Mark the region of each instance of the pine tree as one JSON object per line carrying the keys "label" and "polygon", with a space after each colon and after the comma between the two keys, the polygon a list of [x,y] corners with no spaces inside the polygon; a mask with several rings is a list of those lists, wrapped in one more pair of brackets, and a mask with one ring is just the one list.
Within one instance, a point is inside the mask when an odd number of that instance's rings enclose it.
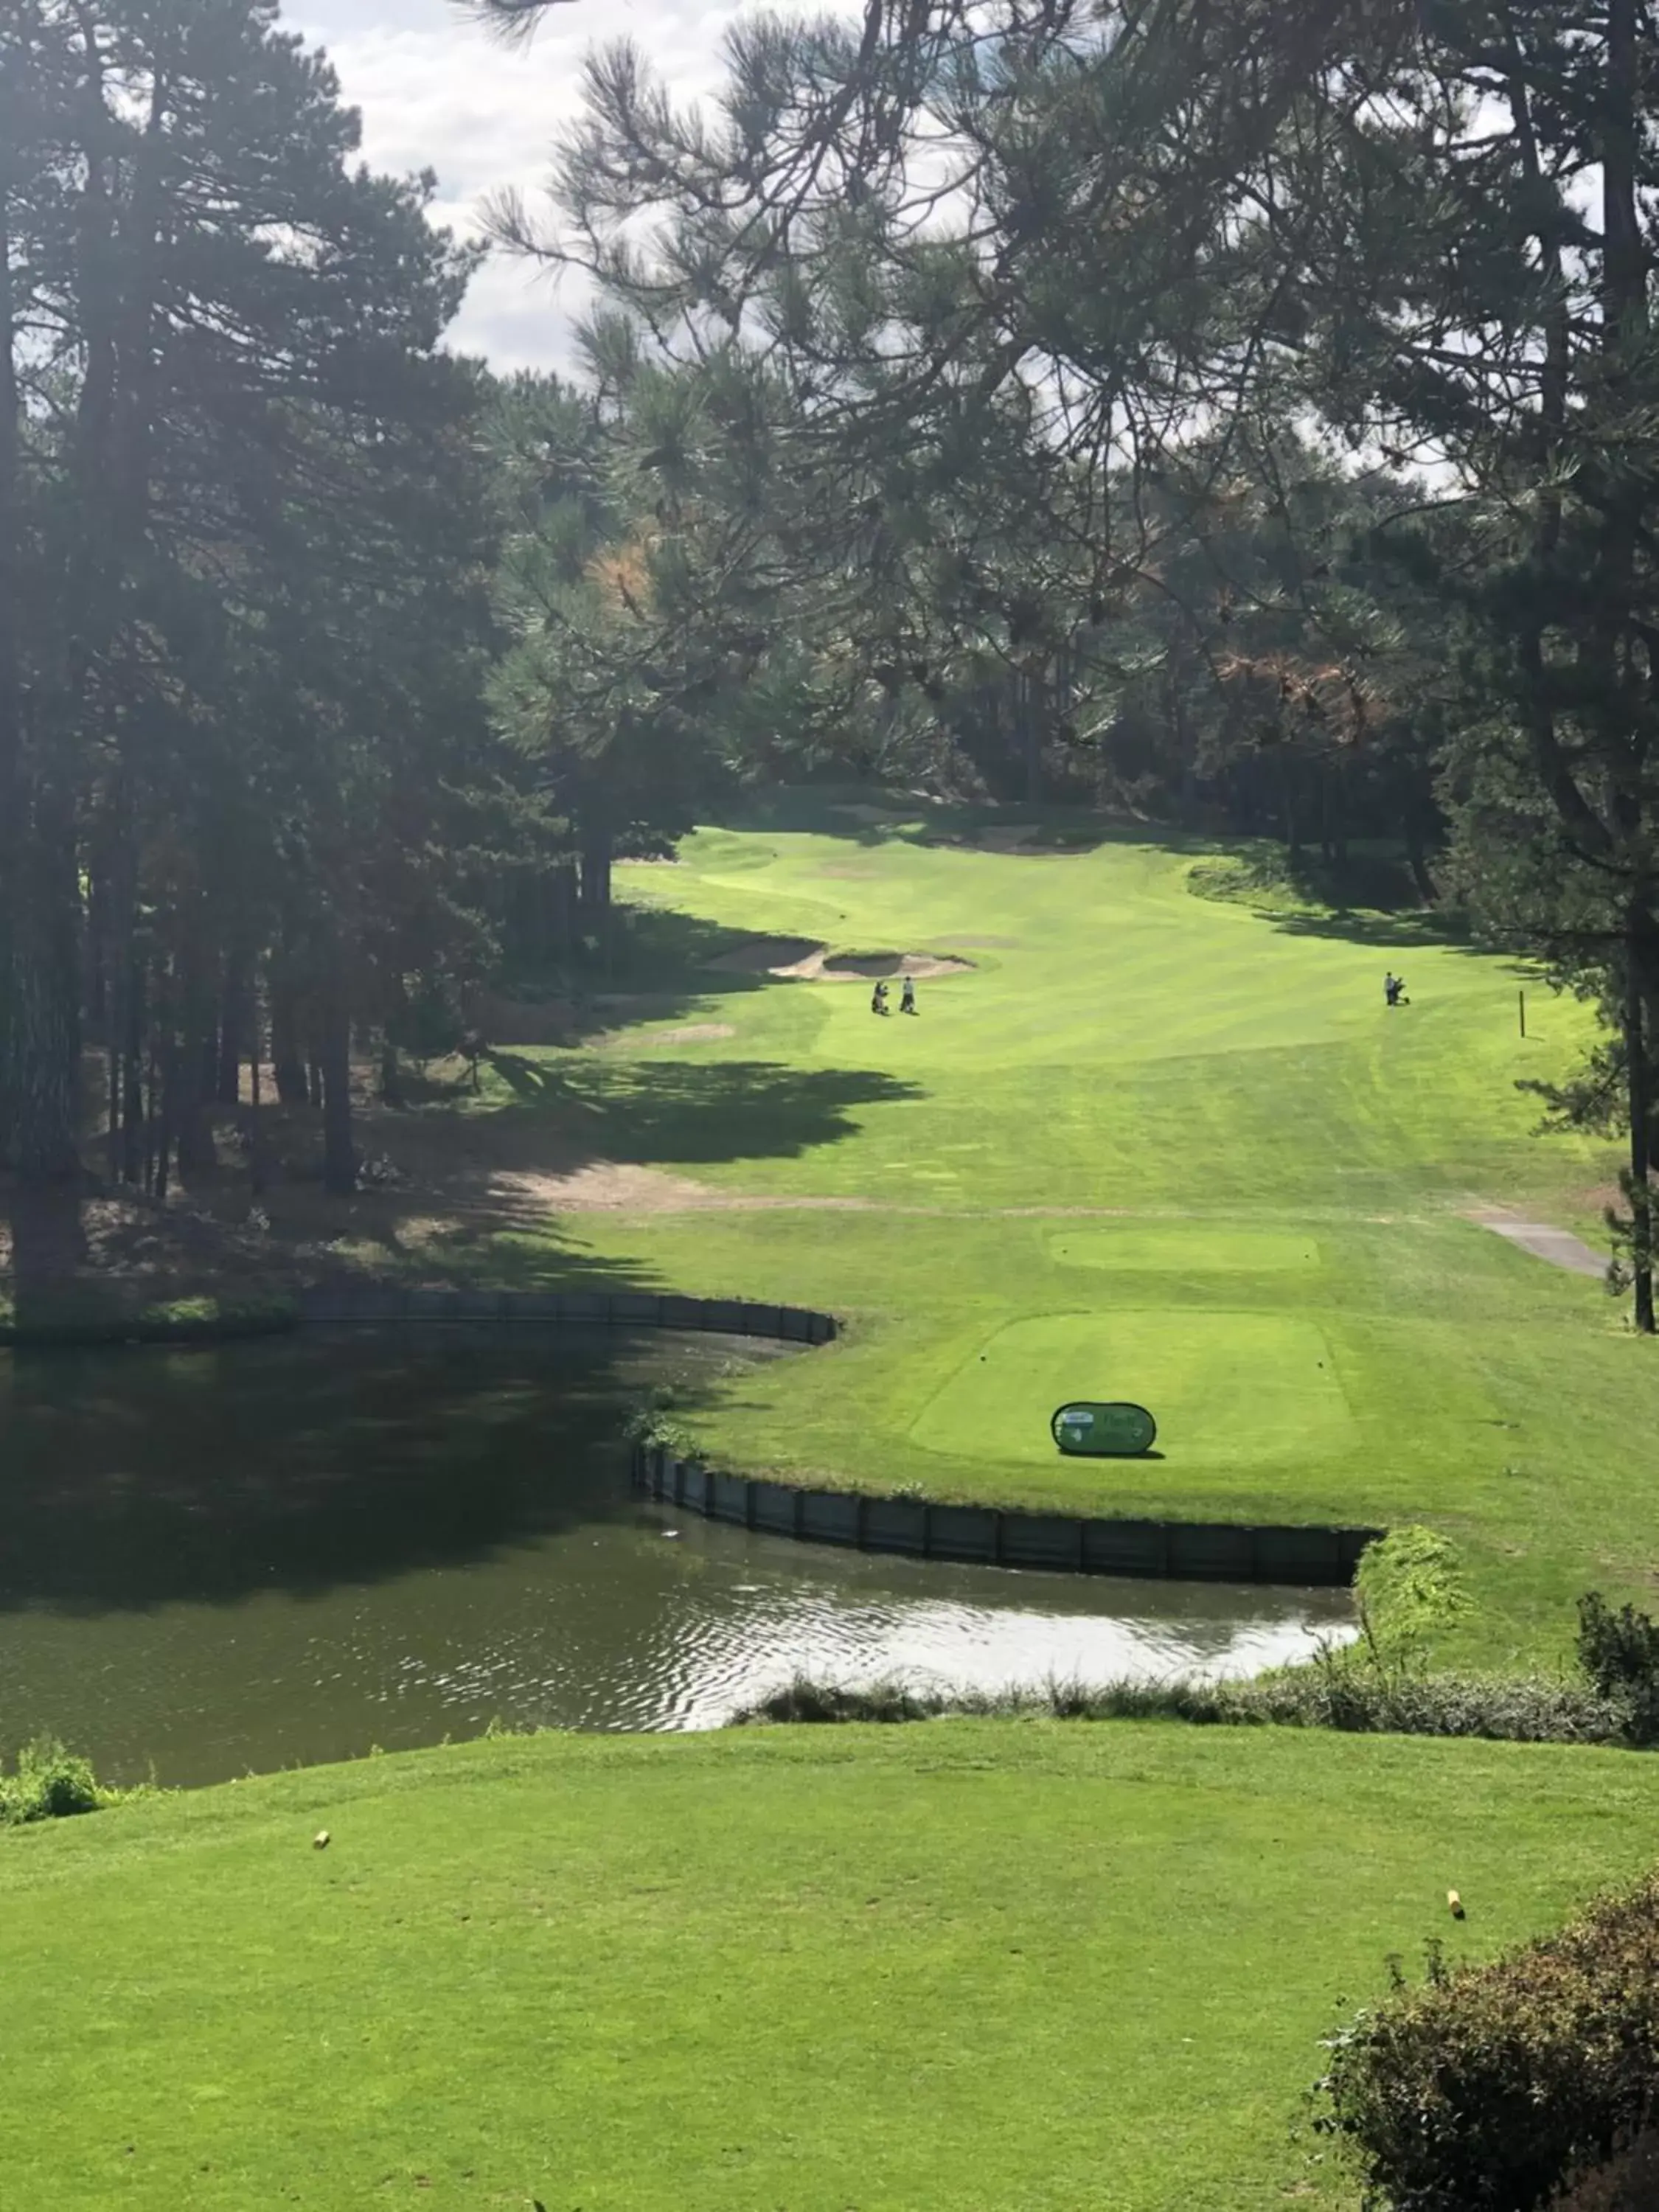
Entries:
{"label": "pine tree", "polygon": [[[350,1039],[404,994],[406,973],[487,935],[467,874],[468,786],[501,777],[481,711],[489,546],[477,374],[436,352],[475,262],[427,220],[433,179],[385,179],[354,164],[358,128],[325,62],[278,30],[268,0],[36,0],[0,24],[0,222],[8,239],[5,383],[0,386],[0,570],[27,580],[28,621],[0,632],[0,915],[8,946],[0,985],[20,1263],[73,1258],[26,1233],[38,1200],[72,1226],[78,1184],[82,1024],[106,1047],[111,1172],[164,1193],[171,1170],[206,1164],[208,1110],[234,1100],[270,1000],[287,1089],[296,1054],[322,1069],[330,1184],[350,1187]],[[421,860],[438,841],[458,856],[439,890]]]}

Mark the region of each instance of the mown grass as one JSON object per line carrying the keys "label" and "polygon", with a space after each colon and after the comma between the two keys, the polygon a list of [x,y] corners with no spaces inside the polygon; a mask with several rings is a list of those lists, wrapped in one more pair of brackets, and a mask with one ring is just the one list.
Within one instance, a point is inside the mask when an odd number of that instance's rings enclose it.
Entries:
{"label": "mown grass", "polygon": [[750,1730],[702,1737],[507,1740],[251,1781],[0,1835],[0,1980],[16,1996],[1,2027],[0,2160],[9,2203],[238,2212],[252,2204],[446,2203],[588,2212],[1265,2212],[1294,2197],[1349,2205],[1354,2198],[1291,2137],[1323,2032],[1386,1983],[1386,1954],[1417,1961],[1430,1936],[1474,1959],[1556,1923],[1587,1892],[1645,1865],[1659,1816],[1659,1761],[1618,1752],[1170,1726],[944,1720],[925,1727]]}
{"label": "mown grass", "polygon": [[[602,1051],[526,1051],[536,1085],[491,1083],[478,1109],[559,1145],[693,1179],[734,1206],[574,1214],[458,1254],[458,1266],[525,1283],[611,1268],[631,1282],[834,1307],[848,1325],[833,1350],[733,1385],[675,1414],[714,1461],[806,1481],[1075,1511],[1440,1527],[1468,1548],[1480,1607],[1443,1656],[1455,1663],[1527,1668],[1562,1658],[1582,1589],[1650,1600],[1659,1534],[1650,1438],[1659,1423],[1659,1362],[1597,1283],[1559,1273],[1465,1218],[1481,1204],[1592,1230],[1612,1154],[1599,1142],[1538,1133],[1540,1106],[1516,1085],[1565,1073],[1589,1035],[1587,1012],[1529,983],[1528,1037],[1517,1034],[1518,970],[1413,918],[1193,896],[1194,851],[1103,830],[1090,850],[981,851],[957,819],[817,814],[800,804],[773,827],[700,832],[677,867],[622,870],[625,895],[649,902],[637,987],[667,962],[678,914],[701,947],[745,933],[955,954],[975,969],[920,985],[921,1018],[874,1018],[860,988],[700,972],[700,989],[678,975],[675,1018],[728,1026],[728,1038],[665,1043],[647,1018]],[[1047,1431],[1053,1407],[1068,1396],[1136,1399],[1157,1415],[1159,1457],[1133,1463],[1060,1458]],[[1413,1004],[1390,1013],[1380,988],[1386,966],[1405,972]]]}

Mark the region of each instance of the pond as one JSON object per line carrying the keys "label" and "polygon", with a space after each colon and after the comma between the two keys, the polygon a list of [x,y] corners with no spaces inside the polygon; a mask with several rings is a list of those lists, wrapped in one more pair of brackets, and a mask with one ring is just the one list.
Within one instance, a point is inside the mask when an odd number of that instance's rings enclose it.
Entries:
{"label": "pond", "polygon": [[106,1779],[183,1784],[477,1735],[491,1723],[629,1730],[705,1728],[802,1668],[850,1683],[890,1674],[978,1685],[1255,1669],[1303,1653],[1350,1617],[1343,1592],[1118,1581],[930,1563],[792,1543],[679,1515],[633,1491],[619,1435],[627,1410],[649,1386],[672,1386],[678,1402],[763,1359],[806,1355],[741,1340],[599,1332],[428,1329],[347,1332],[209,1348],[0,1353],[0,1747],[48,1728],[88,1754]]}

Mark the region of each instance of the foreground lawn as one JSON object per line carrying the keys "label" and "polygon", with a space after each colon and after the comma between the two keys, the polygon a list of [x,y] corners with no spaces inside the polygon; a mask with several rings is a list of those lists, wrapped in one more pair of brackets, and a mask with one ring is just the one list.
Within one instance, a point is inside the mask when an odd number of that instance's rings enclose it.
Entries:
{"label": "foreground lawn", "polygon": [[[0,1836],[0,1982],[12,1995],[1,2030],[0,2170],[16,2204],[243,2212],[251,2205],[411,2203],[578,2212],[1185,2212],[1351,2201],[1291,2137],[1323,2031],[1384,1984],[1386,1954],[1417,1963],[1431,1935],[1474,1957],[1552,1924],[1588,1891],[1649,1861],[1659,1815],[1659,1760],[1616,1753],[1129,1724],[953,1723],[897,1729],[769,1730],[701,1737],[507,1740],[258,1780]],[[1470,1908],[1460,1927],[1443,1903],[1455,1884]]]}
{"label": "foreground lawn", "polygon": [[[1659,1547],[1659,1364],[1598,1283],[1555,1271],[1468,1218],[1483,1206],[1592,1231],[1608,1148],[1538,1131],[1540,1105],[1516,1085],[1566,1073],[1589,1033],[1585,1011],[1530,986],[1527,1038],[1518,1036],[1514,969],[1382,918],[1263,911],[1194,894],[1194,854],[1125,836],[1067,853],[981,850],[932,820],[819,809],[763,829],[700,832],[678,866],[620,872],[635,908],[604,1036],[580,1050],[523,1047],[491,1076],[469,1126],[506,1161],[553,1169],[540,1212],[520,1206],[515,1226],[428,1243],[453,1272],[495,1282],[604,1281],[830,1305],[849,1323],[836,1347],[711,1392],[676,1415],[716,1462],[805,1481],[1076,1510],[1270,1521],[1434,1522],[1468,1547],[1480,1606],[1449,1658],[1506,1666],[1559,1660],[1584,1587],[1649,1602]],[[971,960],[972,969],[922,981],[919,1019],[872,1018],[866,987],[709,967],[708,955],[756,933],[836,950],[915,951]],[[1052,1409],[1068,1396],[1139,1399],[1158,1417],[1161,1457],[1132,1464],[1060,1460],[1047,1432]],[[596,1159],[625,1171],[606,1207],[594,1212],[558,1174]],[[1390,1013],[1380,987],[1387,965],[1405,971],[1413,1004]]]}

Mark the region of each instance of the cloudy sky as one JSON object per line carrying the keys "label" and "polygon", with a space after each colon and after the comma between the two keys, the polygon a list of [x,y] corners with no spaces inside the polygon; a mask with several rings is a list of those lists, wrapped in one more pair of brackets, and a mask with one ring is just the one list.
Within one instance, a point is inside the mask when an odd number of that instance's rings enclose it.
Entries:
{"label": "cloudy sky", "polygon": [[[626,36],[637,40],[679,100],[706,94],[722,81],[721,40],[744,0],[576,0],[548,11],[529,47],[500,46],[446,0],[288,0],[284,22],[327,49],[339,74],[345,98],[363,113],[365,155],[375,167],[399,173],[431,167],[440,178],[439,218],[462,233],[475,229],[477,203],[490,189],[514,183],[533,191],[548,173],[548,150],[556,129],[577,111],[580,66],[589,46]],[[575,278],[536,274],[521,264],[497,260],[478,275],[453,341],[467,350],[484,352],[500,369],[568,365],[570,319],[582,305]]]}

